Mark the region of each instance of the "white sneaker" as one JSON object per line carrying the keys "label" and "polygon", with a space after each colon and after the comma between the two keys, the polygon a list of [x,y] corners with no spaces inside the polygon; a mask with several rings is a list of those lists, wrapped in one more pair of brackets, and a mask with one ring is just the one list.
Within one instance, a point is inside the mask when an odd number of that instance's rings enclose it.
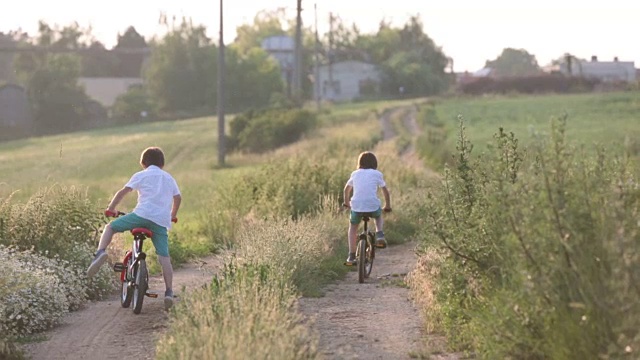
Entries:
{"label": "white sneaker", "polygon": [[166,292],[165,290],[164,304],[165,310],[166,310],[170,309],[173,305],[173,294],[171,290],[167,290]]}
{"label": "white sneaker", "polygon": [[87,270],[87,275],[90,279],[91,278],[98,272],[100,268],[106,261],[108,257],[108,256],[105,250],[99,250],[96,254],[94,259],[90,265]]}

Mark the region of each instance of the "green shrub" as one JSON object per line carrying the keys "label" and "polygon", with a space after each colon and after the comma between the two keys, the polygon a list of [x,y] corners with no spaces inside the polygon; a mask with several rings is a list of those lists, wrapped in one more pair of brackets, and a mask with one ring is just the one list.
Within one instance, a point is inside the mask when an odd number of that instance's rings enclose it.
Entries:
{"label": "green shrub", "polygon": [[230,123],[230,131],[229,146],[238,150],[255,153],[267,151],[292,143],[298,140],[309,131],[316,126],[317,118],[314,113],[304,110],[271,109],[271,110],[256,111],[254,110],[236,116]]}
{"label": "green shrub", "polygon": [[0,227],[0,243],[8,246],[12,245],[22,249],[33,249],[37,252],[65,255],[72,254],[74,247],[78,244],[89,244],[94,245],[100,228],[104,223],[104,219],[85,193],[74,187],[63,187],[54,186],[41,190],[24,204],[12,204],[10,197],[0,204],[0,212],[2,219]]}
{"label": "green shrub", "polygon": [[18,256],[14,251],[0,245],[0,260],[3,264],[4,270],[1,278],[0,295],[0,333],[15,336],[23,336],[47,329],[58,322],[68,310],[69,304],[64,288],[52,269],[39,265],[49,261],[45,258],[32,253],[28,258]]}
{"label": "green shrub", "polygon": [[112,108],[112,117],[118,122],[129,124],[133,122],[137,122],[153,120],[156,116],[155,105],[143,86],[135,86],[130,88],[127,92],[119,96],[115,101]]}
{"label": "green shrub", "polygon": [[514,136],[500,129],[486,155],[471,157],[472,148],[461,125],[457,155],[451,169],[447,169],[441,192],[431,194],[426,211],[432,221],[431,234],[439,243],[427,242],[426,247],[443,247],[449,252],[439,264],[436,301],[441,312],[442,324],[454,347],[461,348],[470,347],[481,358],[569,359],[578,358],[633,358],[640,345],[640,306],[636,300],[640,294],[634,279],[640,278],[640,235],[637,218],[640,207],[640,194],[634,175],[635,171],[624,158],[609,155],[603,148],[592,151],[571,145],[565,138],[566,117],[552,122],[549,140],[538,139],[526,154],[521,151]]}
{"label": "green shrub", "polygon": [[[0,203],[0,245],[11,246],[23,251],[30,250],[35,254],[51,258],[54,260],[37,266],[51,267],[60,276],[60,280],[73,289],[82,289],[79,293],[90,299],[100,299],[114,289],[114,278],[110,272],[100,272],[91,280],[86,278],[85,271],[93,258],[97,235],[104,221],[86,195],[73,187],[54,187],[43,189],[24,204],[13,204],[10,197]],[[80,304],[78,298],[71,302],[71,310],[76,309]]]}

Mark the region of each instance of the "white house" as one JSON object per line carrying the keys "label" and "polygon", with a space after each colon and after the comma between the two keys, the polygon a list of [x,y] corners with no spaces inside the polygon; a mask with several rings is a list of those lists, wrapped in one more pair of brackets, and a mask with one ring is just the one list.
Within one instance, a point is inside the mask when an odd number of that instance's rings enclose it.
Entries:
{"label": "white house", "polygon": [[562,64],[560,69],[563,73],[576,76],[583,76],[587,78],[594,78],[606,82],[636,82],[636,71],[634,61],[619,61],[616,56],[612,61],[598,61],[597,57],[593,56],[591,61],[587,61],[581,60],[571,66],[571,74],[570,74],[566,63]]}
{"label": "white house", "polygon": [[321,65],[318,71],[318,79],[315,79],[319,85],[314,86],[314,97],[322,100],[335,101],[351,101],[365,95],[370,95],[378,91],[381,77],[380,73],[375,65],[363,62],[350,60],[336,63]]}
{"label": "white house", "polygon": [[96,78],[82,77],[78,79],[79,84],[83,86],[87,95],[92,99],[98,102],[103,106],[108,108],[112,106],[117,98],[119,96],[127,92],[130,87],[143,84],[143,78]]}

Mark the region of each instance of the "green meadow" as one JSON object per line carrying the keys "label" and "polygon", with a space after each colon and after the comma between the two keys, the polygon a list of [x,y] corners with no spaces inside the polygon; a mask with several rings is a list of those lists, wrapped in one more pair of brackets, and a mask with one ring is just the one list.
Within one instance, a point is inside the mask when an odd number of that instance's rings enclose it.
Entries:
{"label": "green meadow", "polygon": [[445,147],[450,151],[455,148],[460,116],[464,121],[464,125],[468,131],[467,135],[478,151],[483,151],[500,126],[507,132],[513,132],[523,146],[530,143],[535,137],[549,135],[551,119],[567,117],[566,135],[574,142],[589,146],[596,144],[618,151],[627,151],[633,156],[640,155],[640,97],[637,92],[624,92],[622,93],[598,93],[567,95],[509,96],[488,96],[467,98],[463,97],[431,100],[421,107],[431,109],[428,114],[423,113],[424,121],[444,124],[447,132]]}

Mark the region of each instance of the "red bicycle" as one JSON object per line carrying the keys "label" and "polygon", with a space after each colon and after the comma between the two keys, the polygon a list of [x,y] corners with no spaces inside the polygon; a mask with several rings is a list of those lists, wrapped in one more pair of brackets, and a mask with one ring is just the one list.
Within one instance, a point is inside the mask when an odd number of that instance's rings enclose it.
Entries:
{"label": "red bicycle", "polygon": [[[121,288],[121,307],[128,308],[133,301],[133,314],[140,314],[145,296],[153,298],[157,298],[157,294],[148,292],[149,277],[146,262],[146,253],[142,252],[144,239],[151,238],[153,234],[151,230],[144,228],[136,228],[131,230],[134,240],[131,250],[127,251],[122,262],[115,263],[113,267],[115,272],[120,272]],[[114,217],[125,215],[122,211],[115,214],[107,214]]]}

